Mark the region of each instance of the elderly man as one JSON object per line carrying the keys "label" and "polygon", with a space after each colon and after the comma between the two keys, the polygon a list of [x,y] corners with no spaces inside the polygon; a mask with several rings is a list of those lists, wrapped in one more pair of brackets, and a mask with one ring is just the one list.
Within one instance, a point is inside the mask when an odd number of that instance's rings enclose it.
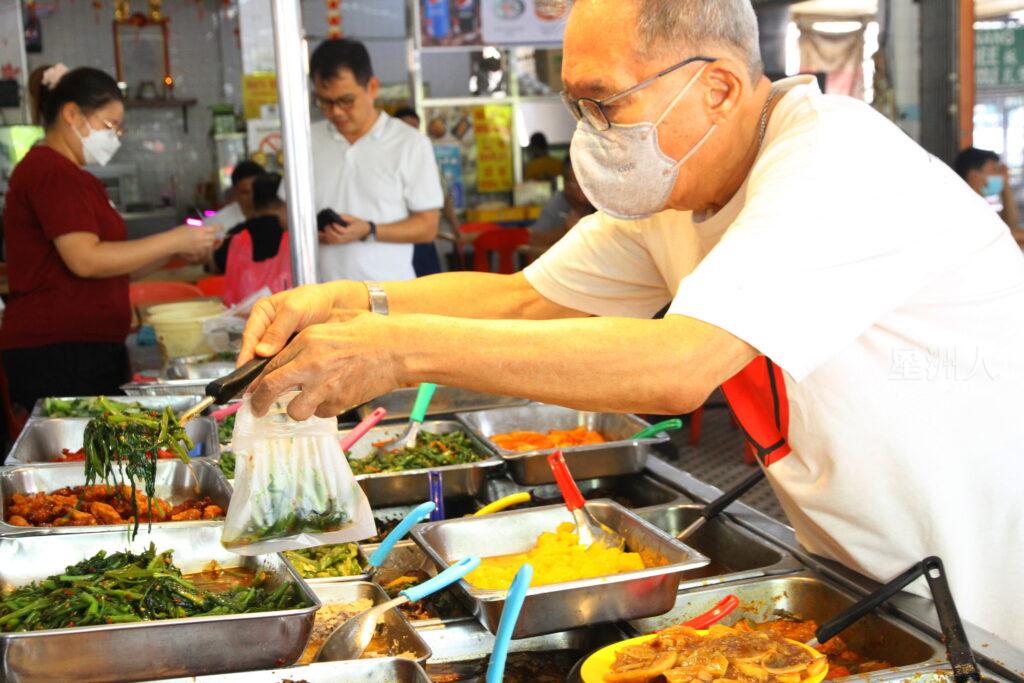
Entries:
{"label": "elderly man", "polygon": [[[254,408],[264,411],[273,397],[296,385],[303,390],[288,409],[295,418],[332,414],[397,387],[429,381],[593,410],[674,413],[693,411],[718,385],[723,387],[806,548],[884,581],[930,553],[943,556],[965,618],[1024,647],[1023,478],[1015,471],[1024,434],[1021,412],[1024,389],[1024,259],[999,219],[948,167],[931,157],[870,107],[850,99],[822,95],[811,77],[769,83],[760,66],[756,20],[748,0],[577,0],[567,25],[563,76],[567,104],[579,120],[571,151],[580,183],[598,210],[523,274],[504,276],[456,272],[409,283],[338,282],[279,295],[259,304],[249,321],[242,358],[279,353],[255,387]],[[671,301],[663,321],[649,318]],[[304,331],[281,351],[294,330]]]}

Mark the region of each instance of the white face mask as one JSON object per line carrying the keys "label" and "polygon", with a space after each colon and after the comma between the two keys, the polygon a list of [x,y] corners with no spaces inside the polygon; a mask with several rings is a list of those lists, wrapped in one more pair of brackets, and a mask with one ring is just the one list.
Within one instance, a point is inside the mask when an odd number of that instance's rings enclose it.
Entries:
{"label": "white face mask", "polygon": [[630,220],[645,218],[664,209],[678,178],[680,168],[703,146],[717,128],[717,124],[713,125],[685,156],[677,161],[663,153],[658,142],[657,128],[696,82],[706,67],[702,67],[678,94],[657,121],[623,125],[614,124],[606,131],[600,132],[584,120],[579,121],[571,146],[571,156],[575,173],[583,191],[594,206],[615,218]]}
{"label": "white face mask", "polygon": [[108,128],[97,130],[87,124],[90,133],[86,136],[78,134],[82,143],[84,160],[86,164],[97,164],[101,166],[106,166],[118,150],[121,144],[120,140],[115,130]]}

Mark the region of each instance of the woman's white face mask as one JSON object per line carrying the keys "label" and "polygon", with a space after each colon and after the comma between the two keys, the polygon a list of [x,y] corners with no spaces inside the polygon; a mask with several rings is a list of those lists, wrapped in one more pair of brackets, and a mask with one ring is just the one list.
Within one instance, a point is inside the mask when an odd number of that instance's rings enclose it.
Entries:
{"label": "woman's white face mask", "polygon": [[86,164],[107,165],[119,149],[121,144],[116,130],[110,127],[95,130],[86,120],[88,134],[84,136],[76,130],[82,145],[84,159]]}
{"label": "woman's white face mask", "polygon": [[592,204],[600,210],[616,218],[630,220],[646,218],[664,209],[678,178],[680,169],[707,141],[718,127],[715,123],[684,157],[677,161],[663,153],[658,142],[658,127],[698,80],[706,66],[700,69],[682,89],[656,121],[624,125],[612,124],[608,130],[600,132],[584,120],[579,121],[571,145],[571,156],[575,172],[581,187]]}

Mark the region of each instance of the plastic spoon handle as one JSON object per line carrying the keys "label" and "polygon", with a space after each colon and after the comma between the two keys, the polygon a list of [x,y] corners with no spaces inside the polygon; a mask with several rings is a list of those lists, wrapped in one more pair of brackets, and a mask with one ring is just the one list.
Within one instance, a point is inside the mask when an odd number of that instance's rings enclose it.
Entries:
{"label": "plastic spoon handle", "polygon": [[423,422],[429,406],[438,385],[431,383],[421,383],[410,415],[410,422]]}
{"label": "plastic spoon handle", "polygon": [[561,450],[557,450],[547,458],[559,489],[570,512],[584,508],[585,500],[569,471]]}
{"label": "plastic spoon handle", "polygon": [[341,439],[340,444],[343,452],[348,453],[354,444],[358,442],[367,432],[378,424],[387,414],[386,408],[379,407],[359,423],[347,434]]}
{"label": "plastic spoon handle", "polygon": [[817,644],[823,644],[843,631],[857,621],[894,596],[910,583],[923,575],[925,571],[924,562],[919,562],[873,593],[865,597],[837,616],[820,626],[815,635]]}
{"label": "plastic spoon handle", "polygon": [[533,567],[529,564],[524,564],[517,573],[507,594],[486,676],[486,683],[502,683],[508,652],[512,638],[533,574]]}
{"label": "plastic spoon handle", "polygon": [[950,590],[942,561],[937,557],[928,557],[923,562],[925,573],[942,629],[943,637],[956,682],[963,683],[981,681],[982,677]]}
{"label": "plastic spoon handle", "polygon": [[229,416],[238,412],[244,403],[240,402],[232,403],[224,407],[210,413],[210,417],[211,417],[218,421],[222,421]]}
{"label": "plastic spoon handle", "polygon": [[388,534],[380,545],[371,555],[368,562],[371,567],[380,567],[396,544],[406,535],[413,526],[423,520],[433,511],[435,506],[431,500],[421,504],[414,509]]}
{"label": "plastic spoon handle", "polygon": [[683,625],[699,630],[707,629],[711,626],[727,616],[737,608],[740,604],[739,598],[735,595],[730,594],[726,597],[710,610],[699,616],[688,621]]}
{"label": "plastic spoon handle", "polygon": [[454,564],[436,576],[423,583],[400,592],[400,594],[412,602],[421,600],[453,584],[478,567],[480,563],[480,557],[467,557]]}
{"label": "plastic spoon handle", "polygon": [[677,418],[674,418],[657,423],[641,430],[631,437],[631,440],[640,440],[653,437],[662,432],[677,431],[683,427],[683,421]]}
{"label": "plastic spoon handle", "polygon": [[430,514],[431,521],[441,521],[445,519],[444,491],[443,476],[441,471],[437,470],[432,470],[428,472],[428,479],[429,495],[436,508]]}

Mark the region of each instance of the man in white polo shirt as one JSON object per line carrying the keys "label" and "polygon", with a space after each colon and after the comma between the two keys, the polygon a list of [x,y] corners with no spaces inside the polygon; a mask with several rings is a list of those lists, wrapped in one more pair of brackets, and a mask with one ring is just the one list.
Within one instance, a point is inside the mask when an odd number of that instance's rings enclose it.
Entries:
{"label": "man in white polo shirt", "polygon": [[320,280],[403,280],[415,278],[412,262],[414,243],[430,242],[436,237],[443,198],[439,174],[430,141],[418,131],[376,109],[375,102],[380,83],[373,73],[369,54],[363,44],[349,39],[327,40],[314,50],[310,62],[315,104],[327,120],[312,124],[315,195],[318,212],[328,208],[338,213],[346,225],[332,224],[320,231],[319,268]]}
{"label": "man in white polo shirt", "polygon": [[[294,290],[259,302],[250,319],[240,360],[281,352],[254,386],[255,411],[294,386],[303,390],[288,408],[293,417],[327,416],[393,389],[426,381],[598,411],[680,414],[695,409],[721,385],[805,548],[885,581],[931,554],[943,558],[963,618],[1024,649],[1024,477],[1019,472],[1024,425],[1024,259],[1001,219],[949,169],[862,101],[822,94],[811,77],[772,83],[762,74],[755,14],[748,0],[575,0],[565,33],[563,76],[567,105],[579,120],[571,151],[578,182],[597,209],[523,274],[448,273],[407,283],[340,282]],[[650,318],[668,303],[665,319]]]}

